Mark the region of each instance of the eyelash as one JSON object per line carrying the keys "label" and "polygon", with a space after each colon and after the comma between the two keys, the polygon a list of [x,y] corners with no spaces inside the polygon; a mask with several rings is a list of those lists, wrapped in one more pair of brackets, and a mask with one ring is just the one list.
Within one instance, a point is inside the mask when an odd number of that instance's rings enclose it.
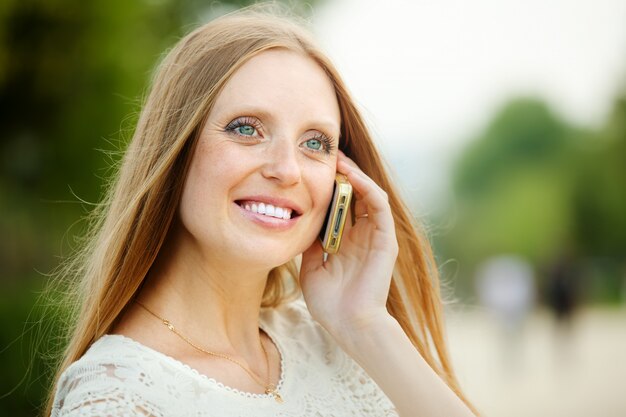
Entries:
{"label": "eyelash", "polygon": [[241,117],[236,119],[232,121],[225,127],[225,131],[239,136],[245,136],[247,135],[242,135],[236,132],[237,128],[245,126],[250,126],[254,127],[257,131],[261,129],[261,126],[257,119],[247,116],[245,117]]}
{"label": "eyelash", "polygon": [[[245,116],[236,119],[232,121],[225,127],[225,131],[231,134],[241,137],[249,137],[251,136],[239,134],[235,129],[245,126],[251,126],[258,132],[262,127],[257,119],[249,116]],[[308,148],[309,151],[316,153],[330,154],[334,148],[333,141],[329,137],[322,133],[318,132],[315,136],[306,139],[305,142],[312,140],[316,140],[320,141],[322,145],[322,149],[318,150]]]}
{"label": "eyelash", "polygon": [[306,139],[305,143],[306,142],[310,140],[316,140],[320,141],[322,145],[322,149],[318,150],[310,149],[309,150],[313,152],[317,152],[326,154],[330,154],[333,149],[333,144],[332,140],[325,135],[321,133],[318,133],[318,134],[310,138]]}

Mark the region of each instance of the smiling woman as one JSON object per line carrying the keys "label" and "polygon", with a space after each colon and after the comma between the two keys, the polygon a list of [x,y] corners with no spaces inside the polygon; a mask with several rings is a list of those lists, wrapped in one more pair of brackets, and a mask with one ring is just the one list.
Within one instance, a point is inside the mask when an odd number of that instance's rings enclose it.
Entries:
{"label": "smiling woman", "polygon": [[[316,62],[305,54],[284,49],[270,49],[251,58],[234,73],[219,94],[200,131],[180,202],[180,221],[185,235],[193,236],[193,243],[183,244],[186,239],[176,237],[176,252],[189,253],[194,244],[211,253],[211,266],[217,262],[238,268],[238,280],[229,280],[234,286],[243,280],[264,285],[265,279],[256,275],[258,268],[268,271],[289,261],[309,247],[320,229],[331,195],[337,164],[340,129],[340,113],[332,82]],[[242,277],[241,269],[255,271],[255,277]],[[282,218],[289,212],[289,219]]]}
{"label": "smiling woman", "polygon": [[[460,392],[446,352],[436,271],[428,243],[413,225],[386,172],[365,125],[335,69],[297,22],[254,8],[227,15],[201,27],[182,39],[161,63],[120,170],[98,212],[88,245],[68,262],[60,278],[81,280],[74,298],[76,314],[46,414],[56,416],[190,416],[265,416],[424,415],[469,416],[471,407]],[[325,259],[317,237],[329,206],[336,174],[345,174],[355,191],[352,222],[347,223],[341,250]]]}

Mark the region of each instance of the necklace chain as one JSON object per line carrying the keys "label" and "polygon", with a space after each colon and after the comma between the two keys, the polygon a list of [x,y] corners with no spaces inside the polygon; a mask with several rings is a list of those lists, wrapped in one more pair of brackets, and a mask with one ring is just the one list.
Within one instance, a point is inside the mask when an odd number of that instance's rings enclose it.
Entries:
{"label": "necklace chain", "polygon": [[252,377],[255,381],[257,383],[265,389],[265,393],[273,396],[277,402],[282,403],[283,400],[276,387],[270,383],[270,370],[268,354],[262,342],[260,341],[261,348],[263,351],[265,358],[268,374],[266,383],[249,369],[240,362],[224,354],[213,352],[200,347],[191,340],[176,329],[170,321],[156,314],[139,301],[134,301],[136,303],[150,314],[160,320],[167,328],[192,347],[201,352],[228,360],[236,364]]}

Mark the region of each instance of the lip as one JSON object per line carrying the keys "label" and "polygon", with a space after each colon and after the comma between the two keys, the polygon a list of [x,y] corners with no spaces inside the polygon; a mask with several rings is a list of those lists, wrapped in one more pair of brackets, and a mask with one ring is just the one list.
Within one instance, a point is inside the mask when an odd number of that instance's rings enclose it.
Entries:
{"label": "lip", "polygon": [[290,209],[296,214],[291,220],[301,215],[303,211],[297,204],[292,201],[288,199],[278,197],[274,197],[265,195],[252,195],[250,196],[246,196],[236,199],[235,203],[248,200],[253,201],[261,202],[263,203]]}
{"label": "lip", "polygon": [[[278,231],[284,231],[292,228],[299,220],[301,216],[293,217],[290,219],[281,219],[252,212],[247,210],[235,202],[233,203],[242,215],[256,224],[268,229]],[[255,200],[261,202],[266,202],[262,200]],[[253,197],[248,199],[253,200]]]}

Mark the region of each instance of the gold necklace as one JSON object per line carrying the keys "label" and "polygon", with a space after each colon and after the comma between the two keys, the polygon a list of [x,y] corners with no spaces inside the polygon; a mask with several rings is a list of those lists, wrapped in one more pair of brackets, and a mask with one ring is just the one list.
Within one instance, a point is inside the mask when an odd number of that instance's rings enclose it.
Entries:
{"label": "gold necklace", "polygon": [[261,341],[260,344],[265,356],[266,364],[268,371],[267,383],[265,383],[256,375],[250,370],[238,361],[226,355],[209,351],[197,345],[188,338],[182,334],[173,326],[169,320],[161,317],[149,309],[144,305],[138,301],[134,302],[144,309],[149,313],[158,319],[171,331],[184,341],[197,350],[204,353],[214,356],[226,359],[238,365],[245,371],[261,386],[265,389],[265,394],[269,394],[273,396],[278,403],[283,403],[283,399],[274,385],[270,383],[270,371],[268,355]]}

